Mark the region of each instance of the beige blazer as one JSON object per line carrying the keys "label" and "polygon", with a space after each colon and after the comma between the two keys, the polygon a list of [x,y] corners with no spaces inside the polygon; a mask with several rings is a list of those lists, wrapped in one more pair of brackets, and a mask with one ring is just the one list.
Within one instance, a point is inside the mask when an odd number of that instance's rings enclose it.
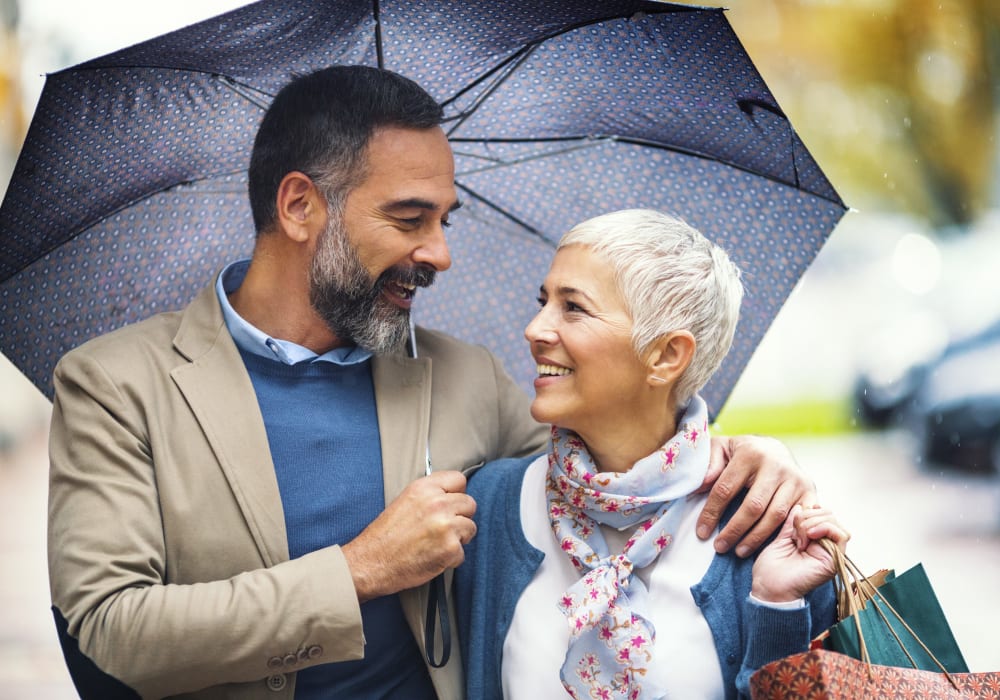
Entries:
{"label": "beige blazer", "polygon": [[[146,697],[225,698],[293,698],[295,670],[316,664],[364,657],[360,610],[341,548],[332,546],[289,562],[281,501],[263,424],[251,382],[224,322],[212,285],[183,312],[163,314],[96,339],[68,353],[57,366],[51,440],[48,551],[52,600],[83,652],[102,669]],[[424,471],[428,434],[434,469],[463,469],[499,457],[529,454],[542,448],[547,432],[530,418],[527,398],[488,351],[423,329],[418,332],[419,359],[396,356],[375,358],[373,368],[387,504]],[[441,698],[462,697],[461,666],[454,643],[450,663],[430,673]],[[427,586],[401,593],[403,609],[422,651]]]}

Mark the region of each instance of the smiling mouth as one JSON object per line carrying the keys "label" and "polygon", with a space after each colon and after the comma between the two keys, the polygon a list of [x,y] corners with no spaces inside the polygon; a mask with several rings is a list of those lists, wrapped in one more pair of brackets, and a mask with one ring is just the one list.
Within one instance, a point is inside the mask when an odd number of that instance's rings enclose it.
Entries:
{"label": "smiling mouth", "polygon": [[396,281],[386,283],[385,290],[390,294],[396,297],[406,300],[410,300],[414,297],[417,285]]}
{"label": "smiling mouth", "polygon": [[572,374],[573,370],[563,367],[546,364],[538,364],[536,367],[537,374],[540,376],[566,376]]}

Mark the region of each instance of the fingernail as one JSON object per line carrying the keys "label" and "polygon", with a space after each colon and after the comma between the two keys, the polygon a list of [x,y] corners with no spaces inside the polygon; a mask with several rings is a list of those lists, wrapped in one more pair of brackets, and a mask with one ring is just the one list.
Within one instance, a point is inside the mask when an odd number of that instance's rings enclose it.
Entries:
{"label": "fingernail", "polygon": [[701,539],[706,539],[710,536],[711,532],[710,528],[706,525],[699,525],[696,530],[697,536]]}
{"label": "fingernail", "polygon": [[742,558],[747,557],[750,553],[750,548],[745,545],[740,545],[736,550],[736,555]]}
{"label": "fingernail", "polygon": [[727,541],[720,539],[716,539],[714,543],[715,549],[718,553],[725,553],[729,548],[729,544]]}

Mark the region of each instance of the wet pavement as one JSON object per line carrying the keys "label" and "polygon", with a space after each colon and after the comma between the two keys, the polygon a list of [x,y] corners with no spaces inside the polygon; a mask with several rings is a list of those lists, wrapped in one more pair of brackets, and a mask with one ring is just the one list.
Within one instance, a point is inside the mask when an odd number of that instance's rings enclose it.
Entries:
{"label": "wet pavement", "polygon": [[[1000,487],[998,479],[915,467],[910,458],[906,435],[889,432],[820,439],[786,438],[799,463],[815,477],[824,503],[835,508],[854,536],[848,552],[866,573],[885,566],[901,572],[918,562],[923,562],[972,671],[1000,670],[1000,646],[993,639],[1000,626]],[[64,700],[76,697],[62,661],[50,614],[45,555],[46,463],[44,430],[37,432],[11,452],[0,454],[0,597],[0,700]]]}
{"label": "wet pavement", "polygon": [[922,562],[971,671],[1000,670],[1000,645],[996,641],[996,630],[1000,629],[1000,479],[995,475],[970,474],[939,466],[915,467],[911,440],[907,433],[891,431],[822,439],[786,439],[798,462],[815,477],[822,503],[834,508],[852,535],[847,553],[866,574],[889,567],[898,574]]}

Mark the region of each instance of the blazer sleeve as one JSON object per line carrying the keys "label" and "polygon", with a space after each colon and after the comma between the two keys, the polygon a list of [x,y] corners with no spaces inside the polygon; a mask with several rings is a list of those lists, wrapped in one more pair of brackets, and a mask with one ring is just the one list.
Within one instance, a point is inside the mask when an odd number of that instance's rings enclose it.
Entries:
{"label": "blazer sleeve", "polygon": [[[266,568],[263,563],[215,580],[210,577],[198,582],[171,583],[172,569],[183,563],[168,561],[157,471],[153,463],[143,410],[150,408],[114,382],[97,357],[73,352],[57,366],[50,447],[48,558],[53,605],[70,669],[82,697],[106,697],[94,682],[95,677],[112,682],[103,685],[147,697],[163,697],[223,683],[248,682],[322,663],[363,657],[360,609],[353,593],[353,583],[340,549],[332,547]],[[222,522],[202,517],[205,528],[233,528],[246,533],[246,523]]]}

